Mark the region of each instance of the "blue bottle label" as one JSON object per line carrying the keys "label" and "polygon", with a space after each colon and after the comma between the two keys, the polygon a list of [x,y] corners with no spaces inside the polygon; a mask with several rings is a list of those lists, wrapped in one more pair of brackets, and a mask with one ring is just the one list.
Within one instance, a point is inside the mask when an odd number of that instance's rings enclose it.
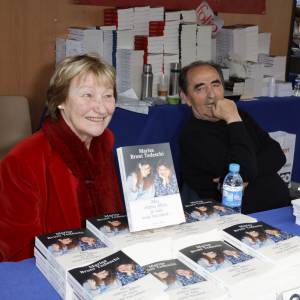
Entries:
{"label": "blue bottle label", "polygon": [[243,186],[235,186],[223,185],[223,189],[222,202],[225,206],[234,207],[240,207],[242,203],[243,190]]}

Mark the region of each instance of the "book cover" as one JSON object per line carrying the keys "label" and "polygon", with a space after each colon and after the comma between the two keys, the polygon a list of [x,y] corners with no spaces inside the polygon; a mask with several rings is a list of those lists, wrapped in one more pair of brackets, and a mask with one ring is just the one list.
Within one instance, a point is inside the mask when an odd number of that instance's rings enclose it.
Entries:
{"label": "book cover", "polygon": [[296,256],[298,261],[300,257],[300,238],[263,222],[256,222],[254,223],[245,223],[234,225],[223,230],[225,237],[233,243],[242,247],[246,247],[254,250],[256,255],[264,259],[267,259],[274,263],[278,262],[279,260],[288,262],[289,261],[294,264]]}
{"label": "book cover", "polygon": [[124,196],[128,220],[130,231],[137,231],[162,227],[182,223],[185,219],[180,196],[169,143],[162,143],[160,144],[155,144],[131,146],[121,147],[117,149],[118,158]]}
{"label": "book cover", "polygon": [[97,236],[101,239],[108,245],[113,247],[115,243],[113,242],[116,237],[125,235],[129,233],[129,230],[127,216],[124,214],[120,214],[116,213],[114,214],[106,214],[98,217],[90,218],[86,220],[86,227]]}
{"label": "book cover", "polygon": [[256,219],[240,213],[236,213],[234,210],[229,207],[225,206],[218,202],[214,200],[210,199],[202,199],[204,200],[192,201],[189,203],[184,205],[184,210],[186,218],[187,223],[201,222],[201,224],[215,228],[219,230],[236,224],[248,222],[256,222]]}
{"label": "book cover", "polygon": [[164,238],[168,234],[163,231],[151,230],[147,230],[135,232],[130,232],[129,230],[127,216],[123,214],[107,214],[105,215],[88,219],[86,221],[86,227],[98,237],[102,240],[110,247],[114,248],[115,250],[119,250],[125,247],[139,243],[150,242]]}
{"label": "book cover", "polygon": [[63,278],[65,278],[67,270],[93,262],[112,253],[112,249],[108,247],[103,241],[96,237],[93,233],[86,229],[71,229],[73,230],[61,231],[35,237],[35,247],[46,257],[49,262]]}
{"label": "book cover", "polygon": [[194,270],[200,274],[209,278],[214,279],[225,285],[227,288],[234,289],[240,289],[241,285],[249,287],[249,282],[258,285],[257,279],[260,276],[265,276],[272,267],[272,265],[266,261],[260,260],[249,254],[251,253],[233,246],[224,240],[214,240],[198,244],[195,244],[179,250],[179,258]]}
{"label": "book cover", "polygon": [[235,212],[232,208],[227,207],[216,201],[211,199],[205,199],[197,201],[193,201],[183,207],[186,215],[187,222],[203,221],[215,219],[226,215],[231,215],[235,213]]}
{"label": "book cover", "polygon": [[226,294],[225,290],[214,282],[205,278],[194,271],[178,259],[168,259],[170,260],[158,261],[144,266],[145,269],[163,283],[165,287],[165,291],[168,295],[169,299],[176,300],[182,299],[191,300],[210,300],[225,299]]}
{"label": "book cover", "polygon": [[130,299],[134,300],[141,299],[154,299],[163,293],[163,284],[153,276],[147,273],[145,269],[133,260],[122,251],[117,252],[89,265],[71,270],[68,273],[68,281],[76,293],[83,299],[98,299],[105,300],[114,299],[118,300],[125,299]]}

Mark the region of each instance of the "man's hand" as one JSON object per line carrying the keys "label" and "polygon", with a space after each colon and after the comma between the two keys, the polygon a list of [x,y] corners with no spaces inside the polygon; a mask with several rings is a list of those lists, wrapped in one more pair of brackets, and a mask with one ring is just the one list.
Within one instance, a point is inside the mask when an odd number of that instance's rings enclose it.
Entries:
{"label": "man's hand", "polygon": [[215,105],[212,109],[213,116],[219,119],[226,121],[227,124],[235,122],[239,122],[242,121],[237,109],[237,107],[234,101],[227,99],[223,98],[225,99],[219,100],[217,101]]}

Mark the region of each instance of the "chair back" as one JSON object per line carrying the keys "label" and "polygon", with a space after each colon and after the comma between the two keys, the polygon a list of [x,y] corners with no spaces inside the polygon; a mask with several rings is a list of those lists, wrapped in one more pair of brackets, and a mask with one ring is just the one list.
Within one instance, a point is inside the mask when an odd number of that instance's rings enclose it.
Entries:
{"label": "chair back", "polygon": [[28,101],[25,97],[21,96],[0,96],[0,159],[2,159],[13,146],[18,142],[28,136],[32,134],[31,120],[30,116],[29,105]]}

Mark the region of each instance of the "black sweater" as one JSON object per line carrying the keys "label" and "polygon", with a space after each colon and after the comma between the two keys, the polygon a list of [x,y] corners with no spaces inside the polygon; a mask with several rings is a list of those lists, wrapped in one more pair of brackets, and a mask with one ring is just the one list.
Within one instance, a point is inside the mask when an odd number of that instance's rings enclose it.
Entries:
{"label": "black sweater", "polygon": [[213,178],[220,178],[221,183],[228,171],[228,167],[230,163],[236,163],[240,164],[240,172],[244,181],[249,183],[244,192],[242,211],[247,213],[275,208],[289,205],[289,193],[285,184],[276,172],[285,164],[286,159],[280,145],[269,136],[246,112],[239,110],[243,122],[235,122],[227,125],[225,121],[212,122],[196,119],[193,115],[186,124],[182,132],[180,142],[181,152],[182,174],[183,181],[191,188],[196,191],[201,198],[214,198],[219,201],[221,197],[218,187],[218,184],[213,182]]}

